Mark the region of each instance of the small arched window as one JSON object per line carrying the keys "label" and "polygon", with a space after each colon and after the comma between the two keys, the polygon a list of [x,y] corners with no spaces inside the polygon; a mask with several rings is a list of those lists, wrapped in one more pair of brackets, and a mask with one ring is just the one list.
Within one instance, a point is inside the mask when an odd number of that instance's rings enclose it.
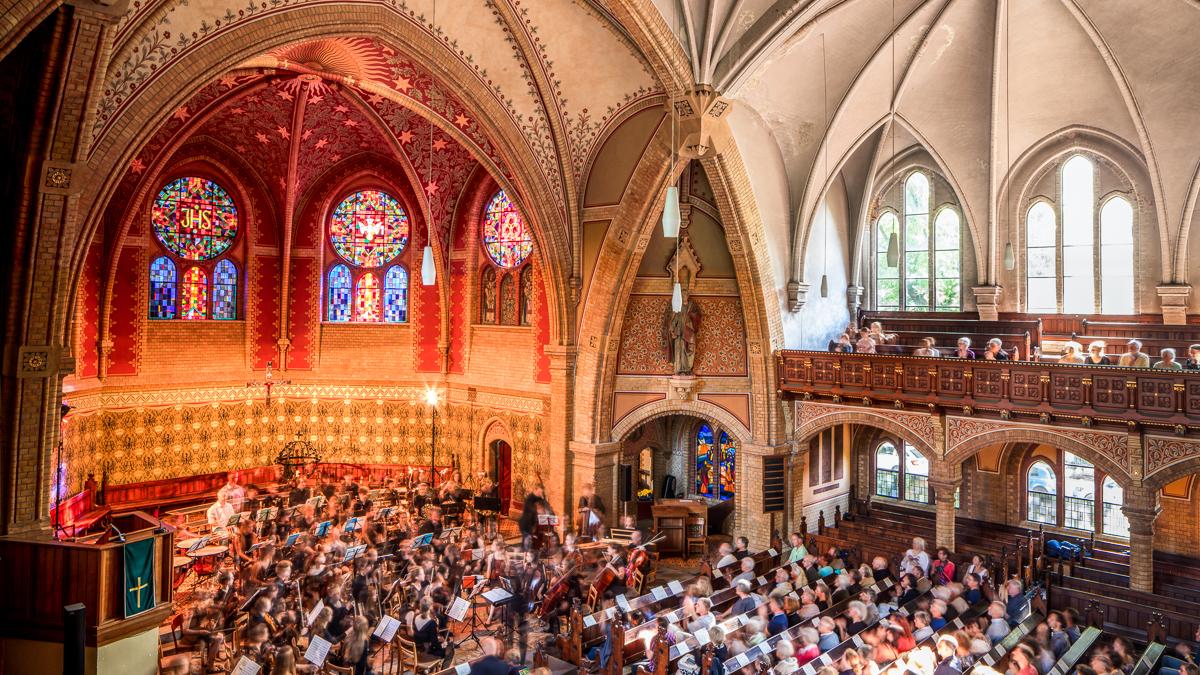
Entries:
{"label": "small arched window", "polygon": [[[954,208],[947,206],[934,213],[935,185],[923,171],[913,171],[903,182],[903,198],[880,215],[875,225],[875,303],[878,310],[921,311],[960,311],[962,306],[962,269],[961,256],[962,224],[960,215]],[[897,266],[888,265],[888,253],[894,234]]]}
{"label": "small arched window", "polygon": [[207,318],[208,282],[207,275],[199,266],[192,266],[184,273],[181,298],[182,312],[182,318],[188,320],[201,320]]}
{"label": "small arched window", "polygon": [[1064,475],[1064,514],[1066,527],[1090,531],[1094,531],[1095,496],[1096,488],[1096,472],[1092,463],[1069,452],[1063,452]]}
{"label": "small arched window", "polygon": [[375,274],[367,272],[361,275],[358,281],[355,294],[354,311],[354,322],[377,322],[381,320],[381,297],[379,281]]}
{"label": "small arched window", "polygon": [[1057,525],[1057,477],[1052,467],[1044,461],[1038,461],[1029,467],[1027,474],[1028,520],[1053,525]]}
{"label": "small arched window", "polygon": [[899,448],[890,441],[885,441],[878,446],[875,455],[875,495],[925,504],[930,502],[930,496],[928,484],[929,462],[916,448],[906,442]]}
{"label": "small arched window", "polygon": [[153,261],[150,272],[151,288],[151,301],[149,311],[149,319],[174,319],[176,315],[176,300],[177,296],[176,269],[175,265],[169,258],[162,256]]}
{"label": "small arched window", "polygon": [[1133,227],[1133,210],[1129,201],[1120,196],[1109,199],[1102,207],[1100,216],[1101,250],[1101,294],[1102,312],[1106,314],[1134,314]]}
{"label": "small arched window", "polygon": [[702,424],[696,432],[696,492],[701,495],[712,497],[717,492],[718,479],[715,473],[715,468],[718,463],[715,456],[714,438],[712,428],[707,424]]}
{"label": "small arched window", "polygon": [[348,268],[344,265],[336,265],[329,273],[328,296],[328,320],[335,322],[349,322],[351,317],[351,280]]}
{"label": "small arched window", "polygon": [[720,499],[724,500],[734,496],[736,492],[736,477],[737,441],[727,432],[721,431],[719,446],[720,452],[719,480],[720,494]]}
{"label": "small arched window", "polygon": [[513,268],[521,265],[532,251],[532,239],[521,215],[504,190],[499,190],[489,203],[485,210],[482,228],[482,238],[484,247],[492,261],[503,268]]}
{"label": "small arched window", "polygon": [[1089,314],[1095,312],[1095,264],[1093,251],[1094,239],[1094,171],[1092,163],[1082,156],[1075,156],[1064,164],[1062,172],[1062,244],[1063,312]]}
{"label": "small arched window", "polygon": [[236,319],[237,271],[233,263],[228,260],[222,260],[215,268],[213,288],[213,319],[229,320]]}
{"label": "small arched window", "polygon": [[408,279],[407,271],[397,264],[389,269],[385,280],[384,299],[385,321],[393,323],[402,323],[407,321]]}

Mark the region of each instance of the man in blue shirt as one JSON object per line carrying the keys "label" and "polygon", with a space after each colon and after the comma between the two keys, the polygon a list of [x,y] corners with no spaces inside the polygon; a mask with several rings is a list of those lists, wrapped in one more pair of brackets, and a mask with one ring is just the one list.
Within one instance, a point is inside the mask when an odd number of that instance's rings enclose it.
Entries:
{"label": "man in blue shirt", "polygon": [[1015,579],[1007,582],[1006,587],[1008,595],[1006,606],[1006,618],[1010,627],[1016,627],[1027,613],[1028,607],[1028,602],[1023,594],[1021,582]]}
{"label": "man in blue shirt", "polygon": [[773,597],[769,601],[769,608],[771,615],[768,624],[768,632],[769,636],[774,636],[787,630],[788,628],[788,622],[781,598]]}

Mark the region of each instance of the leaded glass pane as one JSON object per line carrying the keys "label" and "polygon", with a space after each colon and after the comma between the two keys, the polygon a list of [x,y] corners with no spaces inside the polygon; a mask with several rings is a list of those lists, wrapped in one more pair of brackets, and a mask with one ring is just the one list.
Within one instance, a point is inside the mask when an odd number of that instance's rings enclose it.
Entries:
{"label": "leaded glass pane", "polygon": [[397,200],[386,193],[376,190],[363,190],[350,195],[339,204],[330,218],[329,232],[333,248],[345,261],[360,267],[378,267],[393,259],[403,251],[409,237],[409,222],[406,214]]}
{"label": "leaded glass pane", "polygon": [[348,268],[344,265],[337,265],[329,272],[329,283],[328,287],[329,299],[328,320],[336,322],[348,322],[351,317],[351,280]]}
{"label": "leaded glass pane", "polygon": [[905,222],[905,234],[904,238],[905,250],[909,252],[918,251],[926,251],[929,247],[929,219],[927,215],[906,215]]}
{"label": "leaded glass pane", "polygon": [[1056,231],[1056,217],[1054,211],[1048,203],[1039,201],[1029,209],[1027,219],[1027,248],[1046,247],[1052,247],[1057,244]]}
{"label": "leaded glass pane", "polygon": [[223,260],[217,264],[215,269],[213,289],[213,319],[230,320],[236,319],[237,270],[230,260]]}
{"label": "leaded glass pane", "polygon": [[1027,307],[1030,312],[1047,312],[1052,313],[1057,312],[1057,279],[1052,278],[1029,278],[1027,286],[1028,294]]}
{"label": "leaded glass pane", "polygon": [[372,273],[365,273],[359,279],[355,295],[354,322],[377,322],[381,320],[381,297],[379,279]]}
{"label": "leaded glass pane", "polygon": [[910,250],[905,255],[905,275],[907,279],[911,280],[915,278],[927,278],[929,275],[929,253],[923,250],[919,251],[914,251]]}
{"label": "leaded glass pane", "polygon": [[895,215],[890,212],[886,212],[877,220],[877,252],[886,252],[888,248],[891,235],[898,232],[898,221]]}
{"label": "leaded glass pane", "polygon": [[917,172],[910,176],[905,185],[905,215],[921,214],[928,213],[929,193],[929,182],[923,173]]}
{"label": "leaded glass pane", "polygon": [[716,461],[713,434],[711,427],[707,424],[703,424],[697,432],[696,441],[696,492],[702,495],[712,497],[716,495],[719,483],[716,477],[715,468]]}
{"label": "leaded glass pane", "polygon": [[1091,245],[1094,239],[1093,222],[1094,203],[1093,170],[1091,162],[1082,156],[1076,156],[1066,162],[1063,168],[1062,185],[1063,245]]}
{"label": "leaded glass pane", "polygon": [[508,268],[516,267],[524,261],[532,251],[532,238],[519,212],[503,190],[500,190],[489,203],[485,211],[483,223],[483,244],[490,258],[498,265]]}
{"label": "leaded glass pane", "polygon": [[906,299],[905,303],[907,308],[912,311],[920,311],[929,307],[929,279],[924,279],[910,280],[906,281]]}
{"label": "leaded glass pane", "polygon": [[206,260],[216,257],[228,249],[235,239],[238,228],[238,214],[233,200],[224,189],[212,181],[198,177],[181,177],[169,183],[159,191],[152,208],[152,223],[155,236],[168,250],[188,260]]}
{"label": "leaded glass pane", "polygon": [[1133,244],[1133,214],[1130,202],[1122,197],[1114,197],[1106,202],[1101,211],[1101,245],[1122,244]]}
{"label": "leaded glass pane", "polygon": [[878,283],[879,290],[877,303],[880,309],[889,308],[895,309],[899,307],[900,293],[900,281],[897,279],[882,279]]}
{"label": "leaded glass pane", "polygon": [[407,321],[407,310],[408,278],[406,270],[402,267],[397,265],[390,268],[385,279],[384,302],[385,322],[402,323]]}
{"label": "leaded glass pane", "polygon": [[1094,278],[1092,274],[1084,276],[1064,276],[1063,281],[1063,312],[1068,313],[1090,314],[1095,312],[1094,291]]}
{"label": "leaded glass pane", "polygon": [[1102,485],[1103,505],[1103,532],[1107,535],[1127,538],[1129,534],[1129,523],[1122,511],[1123,501],[1123,489],[1110,477],[1106,477]]}
{"label": "leaded glass pane", "polygon": [[936,235],[935,240],[935,248],[940,251],[956,250],[960,249],[961,230],[960,219],[956,211],[950,208],[944,208],[938,214],[935,224]]}
{"label": "leaded glass pane", "polygon": [[736,492],[736,475],[737,441],[726,432],[722,431],[720,439],[720,466],[717,474],[720,478],[719,482],[720,490],[719,498],[724,500],[734,496]]}
{"label": "leaded glass pane", "polygon": [[956,251],[936,251],[936,277],[941,278],[952,278],[956,279],[960,277],[960,253]]}
{"label": "leaded glass pane", "polygon": [[939,279],[936,281],[937,303],[937,307],[942,310],[956,310],[961,308],[961,279]]}
{"label": "leaded glass pane", "polygon": [[1065,527],[1089,531],[1094,531],[1094,513],[1095,505],[1092,499],[1080,499],[1067,496],[1064,500],[1064,511]]}
{"label": "leaded glass pane", "polygon": [[207,318],[207,300],[208,292],[207,275],[200,267],[191,267],[184,274],[181,294],[182,318],[188,320],[201,320]]}
{"label": "leaded glass pane", "polygon": [[896,448],[890,443],[882,443],[876,451],[876,494],[887,497],[899,498],[899,456]]}
{"label": "leaded glass pane", "polygon": [[164,256],[157,259],[153,262],[150,270],[151,290],[151,299],[149,311],[149,319],[174,319],[176,312],[176,267],[170,259]]}
{"label": "leaded glass pane", "polygon": [[1028,249],[1028,276],[1035,278],[1048,278],[1053,279],[1056,275],[1056,255],[1053,248]]}
{"label": "leaded glass pane", "polygon": [[878,278],[883,279],[895,279],[899,278],[899,273],[900,269],[898,265],[893,267],[887,265],[886,252],[877,254],[877,260]]}

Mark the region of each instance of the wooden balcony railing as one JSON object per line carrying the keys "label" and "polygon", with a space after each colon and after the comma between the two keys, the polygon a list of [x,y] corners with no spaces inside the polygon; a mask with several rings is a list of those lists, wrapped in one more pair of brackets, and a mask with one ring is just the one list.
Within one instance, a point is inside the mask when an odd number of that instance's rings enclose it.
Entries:
{"label": "wooden balcony railing", "polygon": [[776,357],[780,395],[787,397],[806,394],[840,397],[850,403],[885,404],[895,400],[915,405],[934,405],[1032,413],[1065,414],[1176,425],[1200,424],[1200,372],[1016,361],[1003,362],[887,355],[848,354],[812,351],[780,350]]}

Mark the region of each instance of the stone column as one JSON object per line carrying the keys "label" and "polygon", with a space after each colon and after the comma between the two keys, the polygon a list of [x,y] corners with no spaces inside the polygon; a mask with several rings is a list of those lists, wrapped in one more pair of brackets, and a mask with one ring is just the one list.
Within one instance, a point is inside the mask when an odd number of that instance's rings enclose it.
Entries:
{"label": "stone column", "polygon": [[986,321],[994,321],[998,320],[998,305],[1000,297],[1002,293],[1002,287],[998,286],[978,286],[971,289],[976,299],[977,309],[981,320]]}
{"label": "stone column", "polygon": [[[789,444],[775,446],[765,445],[743,444],[740,449],[740,456],[737,463],[737,501],[732,528],[725,528],[735,536],[747,536],[752,550],[762,550],[769,547],[771,531],[771,514],[764,513],[763,466],[764,457],[789,454],[793,446]],[[782,529],[787,521],[788,514],[786,510],[775,515],[775,526],[777,530]]]}
{"label": "stone column", "polygon": [[1169,325],[1182,325],[1187,324],[1187,316],[1186,303],[1191,291],[1190,285],[1184,284],[1165,284],[1157,287],[1157,291],[1163,316],[1163,323]]}
{"label": "stone column", "polygon": [[1152,508],[1142,508],[1128,503],[1121,509],[1129,522],[1130,568],[1130,586],[1131,590],[1153,593],[1154,524],[1160,510],[1157,504],[1157,494],[1151,498],[1154,503]]}
{"label": "stone column", "polygon": [[567,448],[572,436],[574,371],[577,349],[573,346],[546,346],[545,352],[549,358],[551,381],[550,410],[547,418],[549,426],[548,434],[549,464],[545,467],[544,478],[547,500],[559,516],[573,516],[574,512],[571,502],[575,497],[570,488],[574,484],[570,472]]}
{"label": "stone column", "polygon": [[[788,473],[788,494],[790,510],[789,516],[790,524],[788,535],[792,532],[800,532],[800,525],[804,510],[805,483],[807,474],[808,442],[796,443],[791,446],[790,466]],[[815,530],[815,522],[808,525]]]}
{"label": "stone column", "polygon": [[935,482],[931,480],[929,484],[936,506],[936,546],[944,546],[953,552],[955,548],[956,526],[955,492],[961,485],[961,475],[957,482]]}
{"label": "stone column", "polygon": [[618,473],[617,466],[620,462],[623,442],[591,443],[573,441],[569,444],[570,450],[570,473],[572,477],[570,485],[566,485],[566,480],[557,480],[560,475],[550,471],[551,479],[548,483],[562,483],[561,489],[569,494],[570,501],[565,502],[564,509],[555,511],[561,516],[572,518],[572,523],[577,514],[577,501],[587,483],[593,483],[596,495],[600,497],[607,512],[605,522],[611,527],[618,523],[621,513],[618,498]]}
{"label": "stone column", "polygon": [[861,305],[865,290],[864,286],[849,285],[846,290],[847,306],[851,322],[858,325],[858,311]]}
{"label": "stone column", "polygon": [[88,155],[97,100],[110,54],[116,17],[125,15],[127,2],[112,6],[74,0],[62,5],[45,19],[49,29],[43,45],[34,45],[29,37],[8,57],[22,59],[24,71],[31,74],[24,104],[31,122],[11,158],[9,169],[21,175],[20,187],[5,206],[18,251],[6,276],[12,290],[3,300],[3,366],[0,381],[0,459],[6,468],[7,493],[1,506],[0,535],[36,530],[48,524],[55,452],[59,439],[63,380],[74,368],[74,360],[63,343],[71,317],[74,271],[70,263],[89,242],[80,240],[79,224],[86,165],[79,160]]}

